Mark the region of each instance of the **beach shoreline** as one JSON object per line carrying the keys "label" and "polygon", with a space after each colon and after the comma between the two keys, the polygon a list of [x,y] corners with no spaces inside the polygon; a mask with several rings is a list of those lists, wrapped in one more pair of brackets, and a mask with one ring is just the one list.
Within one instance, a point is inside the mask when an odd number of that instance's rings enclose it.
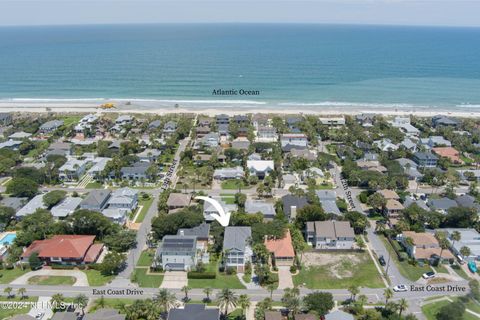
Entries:
{"label": "beach shoreline", "polygon": [[[239,114],[252,114],[256,113],[289,115],[296,114],[325,116],[346,115],[355,115],[363,113],[374,113],[392,116],[401,116],[412,115],[422,117],[431,117],[439,114],[460,117],[471,117],[480,118],[480,108],[471,108],[463,110],[452,110],[452,108],[442,107],[437,108],[431,107],[400,106],[396,107],[389,104],[384,105],[378,104],[373,107],[367,104],[363,105],[342,106],[338,104],[310,105],[294,104],[287,106],[281,106],[258,104],[252,104],[248,102],[236,101],[215,102],[191,101],[186,105],[182,104],[176,107],[172,100],[171,107],[153,100],[100,100],[96,99],[88,100],[46,100],[0,101],[0,112],[17,112],[40,113],[54,112],[59,113],[108,113],[177,114],[186,113],[213,116],[220,114],[234,115]],[[115,109],[102,109],[98,106],[104,103],[115,103]]]}

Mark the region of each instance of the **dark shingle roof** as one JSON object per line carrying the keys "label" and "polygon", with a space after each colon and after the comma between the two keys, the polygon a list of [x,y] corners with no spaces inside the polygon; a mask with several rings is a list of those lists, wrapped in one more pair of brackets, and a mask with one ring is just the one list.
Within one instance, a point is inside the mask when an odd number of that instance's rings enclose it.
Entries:
{"label": "dark shingle roof", "polygon": [[217,320],[220,318],[220,314],[219,309],[215,308],[216,309],[206,309],[205,305],[199,304],[186,304],[183,309],[171,309],[168,314],[167,320]]}

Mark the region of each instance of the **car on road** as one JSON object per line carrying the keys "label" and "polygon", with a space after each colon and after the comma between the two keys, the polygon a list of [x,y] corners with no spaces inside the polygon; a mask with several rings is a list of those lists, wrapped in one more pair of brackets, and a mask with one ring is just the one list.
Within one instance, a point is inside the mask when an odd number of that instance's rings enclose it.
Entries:
{"label": "car on road", "polygon": [[422,275],[423,278],[426,279],[431,279],[435,277],[435,272],[431,271],[429,272],[427,272]]}
{"label": "car on road", "polygon": [[472,273],[476,273],[478,269],[477,268],[476,263],[473,261],[469,261],[468,264],[468,268]]}
{"label": "car on road", "polygon": [[380,265],[385,266],[386,264],[386,262],[383,256],[384,255],[381,255],[378,260],[379,260]]}
{"label": "car on road", "polygon": [[394,292],[404,292],[408,291],[408,289],[406,285],[396,285],[398,286],[394,286],[393,289]]}
{"label": "car on road", "polygon": [[41,312],[39,313],[35,316],[35,319],[42,319],[45,314],[46,313]]}

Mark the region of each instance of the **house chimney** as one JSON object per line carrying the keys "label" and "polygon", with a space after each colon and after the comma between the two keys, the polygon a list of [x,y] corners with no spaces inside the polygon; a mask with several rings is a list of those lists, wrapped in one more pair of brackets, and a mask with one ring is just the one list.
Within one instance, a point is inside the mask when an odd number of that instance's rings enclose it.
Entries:
{"label": "house chimney", "polygon": [[290,219],[292,219],[292,220],[296,218],[297,211],[297,207],[295,206],[291,206],[291,212]]}

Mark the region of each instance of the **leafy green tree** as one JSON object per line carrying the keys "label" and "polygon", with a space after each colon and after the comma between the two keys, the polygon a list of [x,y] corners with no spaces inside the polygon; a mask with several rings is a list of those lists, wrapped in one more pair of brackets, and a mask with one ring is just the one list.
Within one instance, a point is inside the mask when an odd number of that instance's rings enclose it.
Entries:
{"label": "leafy green tree", "polygon": [[22,287],[23,288],[19,288],[17,291],[20,296],[21,294],[21,299],[24,299],[26,296],[26,292],[27,292],[26,288]]}
{"label": "leafy green tree", "polygon": [[250,299],[247,294],[243,294],[241,295],[240,295],[238,300],[238,304],[240,307],[242,309],[244,318],[246,319],[247,315],[247,311],[251,304]]}
{"label": "leafy green tree", "polygon": [[157,239],[161,239],[166,235],[176,234],[179,228],[189,228],[200,225],[204,220],[203,214],[201,211],[200,206],[192,206],[184,209],[180,211],[170,214],[161,214],[156,217],[152,220],[152,231],[154,232]]}
{"label": "leafy green tree", "polygon": [[183,286],[181,289],[181,290],[184,294],[185,295],[184,298],[184,302],[188,302],[190,300],[188,294],[191,289],[189,286]]}
{"label": "leafy green tree", "polygon": [[87,296],[83,294],[78,294],[80,295],[75,296],[73,300],[74,304],[75,304],[80,307],[82,311],[82,315],[86,314],[85,313],[84,310],[88,303],[88,299],[89,300]]}
{"label": "leafy green tree", "polygon": [[345,219],[349,221],[354,230],[355,234],[363,234],[368,225],[368,221],[367,217],[359,212],[355,211],[349,211],[351,212],[347,212],[344,216]]}
{"label": "leafy green tree", "polygon": [[54,190],[49,192],[43,196],[43,202],[45,206],[49,209],[61,202],[61,201],[65,199],[66,196],[66,192],[62,190]]}
{"label": "leafy green tree", "polygon": [[310,311],[315,312],[318,316],[323,316],[329,312],[334,306],[333,297],[331,293],[323,292],[318,292],[318,291],[306,295],[303,300],[305,307]]}
{"label": "leafy green tree", "polygon": [[118,232],[110,234],[104,237],[103,241],[106,246],[111,250],[118,252],[125,252],[132,248],[136,246],[136,231],[123,229]]}
{"label": "leafy green tree", "polygon": [[100,265],[100,270],[103,275],[111,275],[118,274],[119,271],[123,268],[125,264],[126,258],[123,254],[114,252],[109,252],[104,258],[103,262]]}
{"label": "leafy green tree", "polygon": [[13,178],[7,185],[6,192],[11,195],[17,197],[26,197],[31,198],[37,194],[38,190],[38,185],[35,181],[25,178]]}
{"label": "leafy green tree", "polygon": [[372,207],[377,211],[383,209],[385,206],[387,201],[386,200],[382,194],[378,193],[374,193],[367,198],[367,204]]}
{"label": "leafy green tree", "polygon": [[42,266],[43,264],[43,263],[38,256],[38,252],[33,252],[28,259],[30,267],[32,270],[36,270]]}
{"label": "leafy green tree", "polygon": [[112,233],[116,230],[118,230],[119,226],[110,221],[110,220],[99,212],[81,209],[76,211],[67,218],[68,222],[70,222],[72,227],[75,234],[88,235],[95,235],[102,240],[104,236]]}
{"label": "leafy green tree", "polygon": [[13,208],[4,206],[0,206],[0,223],[7,225],[11,222],[15,215],[15,211]]}

